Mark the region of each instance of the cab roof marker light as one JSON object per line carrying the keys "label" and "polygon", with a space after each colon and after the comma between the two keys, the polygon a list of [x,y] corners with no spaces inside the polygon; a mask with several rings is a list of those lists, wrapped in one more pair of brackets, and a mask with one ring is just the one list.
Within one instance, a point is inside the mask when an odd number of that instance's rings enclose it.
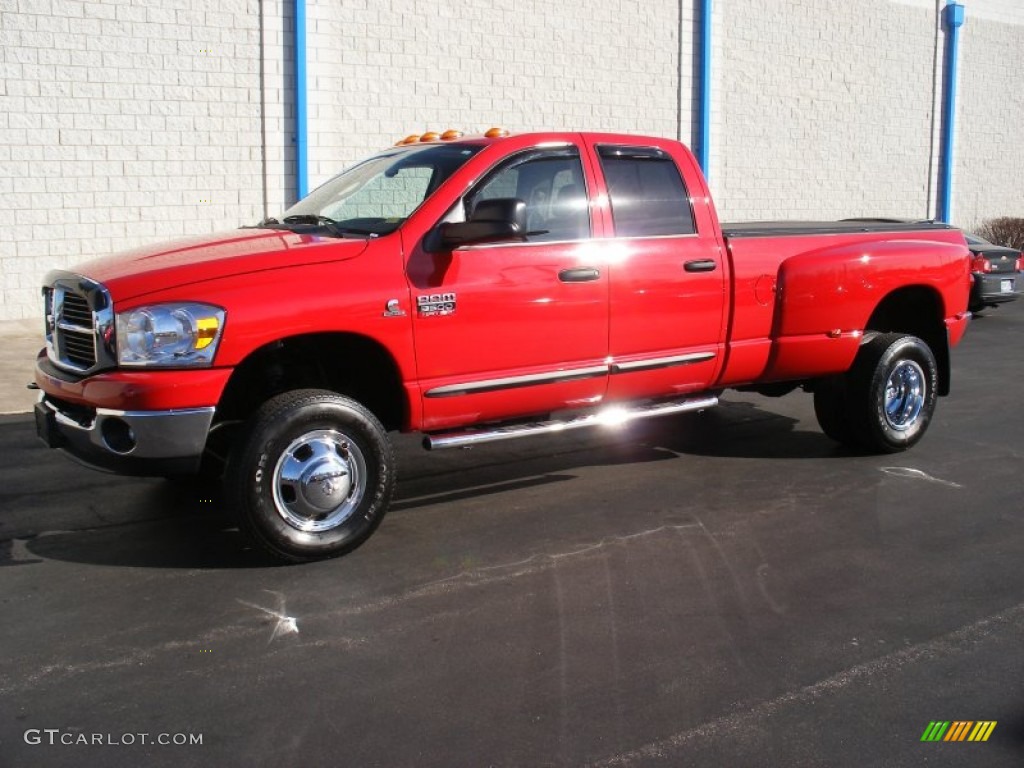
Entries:
{"label": "cab roof marker light", "polygon": [[487,138],[501,138],[509,136],[510,132],[506,129],[499,127],[493,127],[485,132],[484,136]]}
{"label": "cab roof marker light", "polygon": [[440,134],[436,132],[432,131],[428,131],[419,137],[419,142],[431,142],[436,141],[440,138]]}
{"label": "cab roof marker light", "polygon": [[463,136],[463,132],[456,129],[449,129],[442,133],[440,137],[442,141],[449,141],[458,139]]}

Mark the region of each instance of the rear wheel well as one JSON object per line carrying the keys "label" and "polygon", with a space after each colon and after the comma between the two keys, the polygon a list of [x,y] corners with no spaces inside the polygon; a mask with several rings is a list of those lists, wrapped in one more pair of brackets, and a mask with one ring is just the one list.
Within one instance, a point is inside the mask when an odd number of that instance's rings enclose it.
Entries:
{"label": "rear wheel well", "polygon": [[252,352],[234,371],[218,404],[216,421],[225,424],[237,423],[245,420],[270,398],[290,390],[313,388],[331,390],[355,400],[373,413],[387,430],[400,429],[408,420],[408,410],[398,369],[390,354],[379,343],[360,335],[341,333],[318,333],[286,338],[273,342]]}
{"label": "rear wheel well", "polygon": [[932,289],[924,286],[913,286],[899,289],[886,296],[876,308],[869,319],[865,329],[868,342],[872,338],[871,333],[905,333],[918,337],[930,347],[938,366],[938,394],[945,395],[950,391],[950,361],[947,336],[944,321],[944,307],[940,295]]}

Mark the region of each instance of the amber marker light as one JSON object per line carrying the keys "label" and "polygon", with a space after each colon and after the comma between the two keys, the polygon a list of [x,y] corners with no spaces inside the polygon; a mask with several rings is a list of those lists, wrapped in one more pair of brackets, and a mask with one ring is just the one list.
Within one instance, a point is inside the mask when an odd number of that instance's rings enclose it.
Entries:
{"label": "amber marker light", "polygon": [[208,318],[201,318],[197,320],[197,324],[194,347],[198,350],[203,349],[211,344],[216,337],[219,329],[218,319],[214,317]]}
{"label": "amber marker light", "polygon": [[444,132],[440,137],[442,141],[448,141],[455,140],[463,136],[463,132],[455,129],[449,129]]}
{"label": "amber marker light", "polygon": [[431,130],[430,132],[424,133],[419,139],[420,142],[431,142],[436,141],[440,138],[440,134]]}
{"label": "amber marker light", "polygon": [[419,135],[411,134],[400,140],[401,141],[396,142],[395,146],[400,146],[415,143],[420,139]]}
{"label": "amber marker light", "polygon": [[499,138],[506,137],[510,135],[508,130],[503,128],[497,127],[492,127],[484,134],[486,138]]}

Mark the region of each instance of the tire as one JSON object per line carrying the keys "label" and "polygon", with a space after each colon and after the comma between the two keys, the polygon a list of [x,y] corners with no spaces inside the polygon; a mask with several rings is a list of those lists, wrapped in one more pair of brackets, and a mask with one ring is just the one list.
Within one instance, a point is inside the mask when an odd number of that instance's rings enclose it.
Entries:
{"label": "tire", "polygon": [[854,430],[849,418],[847,402],[846,383],[844,376],[836,376],[819,381],[815,387],[813,394],[814,411],[820,428],[825,435],[843,445],[859,448],[860,444],[855,435]]}
{"label": "tire", "polygon": [[933,416],[937,398],[938,370],[934,355],[928,346],[917,337],[896,333],[878,335],[862,347],[846,379],[847,412],[853,438],[863,448],[874,453],[896,453],[910,448],[923,437]]}
{"label": "tire", "polygon": [[297,390],[272,397],[249,419],[228,459],[225,471],[225,497],[243,532],[273,557],[286,562],[302,562],[339,556],[356,548],[374,532],[387,510],[394,488],[396,473],[392,449],[385,430],[372,413],[355,401],[326,390]]}

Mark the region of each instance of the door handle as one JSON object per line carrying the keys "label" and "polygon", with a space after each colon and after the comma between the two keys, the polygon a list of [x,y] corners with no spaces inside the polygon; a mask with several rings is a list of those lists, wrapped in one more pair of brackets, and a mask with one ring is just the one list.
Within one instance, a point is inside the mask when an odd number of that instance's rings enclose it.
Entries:
{"label": "door handle", "polygon": [[600,273],[597,268],[573,268],[563,270],[558,273],[558,277],[561,282],[587,282],[599,279]]}
{"label": "door handle", "polygon": [[704,259],[702,260],[694,260],[685,262],[684,267],[685,271],[693,273],[714,271],[716,269],[717,265],[716,261],[709,259]]}

